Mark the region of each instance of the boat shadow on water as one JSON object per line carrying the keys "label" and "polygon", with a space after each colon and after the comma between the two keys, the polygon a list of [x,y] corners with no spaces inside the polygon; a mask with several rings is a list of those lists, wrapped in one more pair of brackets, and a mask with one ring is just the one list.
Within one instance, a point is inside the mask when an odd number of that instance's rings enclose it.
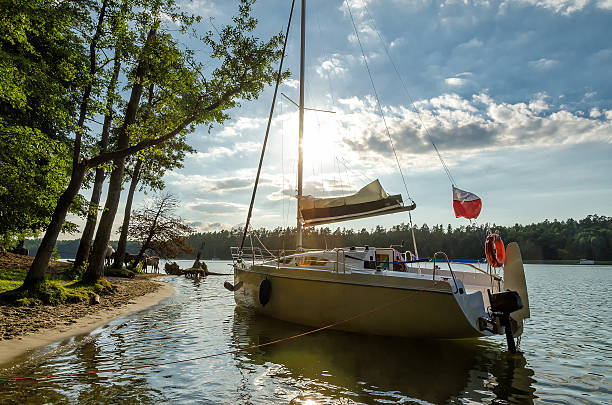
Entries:
{"label": "boat shadow on water", "polygon": [[[272,371],[267,373],[271,378],[302,387],[300,397],[292,399],[297,403],[313,397],[316,402],[335,402],[343,398],[366,403],[383,400],[398,402],[425,401],[438,404],[470,401],[502,403],[531,403],[535,397],[533,373],[522,354],[509,354],[503,344],[476,339],[454,340],[416,340],[366,335],[330,330],[323,331],[242,352],[235,356],[236,367],[246,371],[261,365]],[[231,339],[236,347],[261,344],[308,331],[306,327],[262,316],[241,308],[235,308]],[[243,381],[243,392],[249,392],[251,381]]]}

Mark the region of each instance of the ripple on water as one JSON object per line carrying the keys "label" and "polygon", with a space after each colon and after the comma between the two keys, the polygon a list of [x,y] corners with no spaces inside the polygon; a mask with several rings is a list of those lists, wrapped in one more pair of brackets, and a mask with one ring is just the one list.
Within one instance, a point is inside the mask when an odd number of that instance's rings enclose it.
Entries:
{"label": "ripple on water", "polygon": [[[0,403],[96,403],[108,401],[126,403],[292,403],[296,404],[413,403],[603,403],[612,401],[609,366],[612,355],[610,347],[611,321],[604,309],[610,307],[611,268],[592,266],[554,266],[528,265],[525,270],[529,287],[532,318],[526,326],[521,345],[524,355],[506,354],[504,339],[456,341],[421,341],[358,335],[334,331],[325,331],[295,340],[223,356],[119,373],[102,373],[55,380],[9,382],[0,389]],[[175,290],[175,295],[156,306],[115,320],[87,336],[74,338],[36,351],[16,364],[0,371],[3,376],[38,375],[90,371],[176,361],[227,351],[304,332],[307,328],[262,317],[235,308],[232,295],[221,286],[230,276],[211,277],[198,281],[177,277],[167,278]],[[225,272],[229,269],[225,262],[210,262],[211,270]]]}

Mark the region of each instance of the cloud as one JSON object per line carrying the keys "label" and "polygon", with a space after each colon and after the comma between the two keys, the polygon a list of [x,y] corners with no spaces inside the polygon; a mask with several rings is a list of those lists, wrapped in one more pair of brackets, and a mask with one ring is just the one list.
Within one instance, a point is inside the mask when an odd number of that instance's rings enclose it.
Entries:
{"label": "cloud", "polygon": [[482,41],[477,38],[472,38],[472,39],[457,46],[457,48],[461,49],[478,48],[482,47],[483,45],[483,41]]}
{"label": "cloud", "polygon": [[542,70],[548,70],[553,68],[559,64],[558,60],[549,59],[545,58],[541,58],[541,59],[528,62],[528,66],[535,69]]}
{"label": "cloud", "polygon": [[[312,195],[320,197],[334,197],[349,194],[354,192],[357,190],[355,185],[345,183],[338,179],[323,178],[316,181],[305,181],[303,185],[303,195]],[[285,189],[279,184],[275,186],[279,188],[275,191],[267,194],[267,199],[271,201],[278,201],[284,198],[295,198],[296,194],[296,189],[290,185],[285,185]]]}
{"label": "cloud", "polygon": [[465,85],[467,82],[467,80],[462,78],[456,77],[451,77],[453,78],[449,78],[445,79],[446,84],[450,86],[453,86],[457,87]]}
{"label": "cloud", "polygon": [[197,194],[202,193],[213,193],[222,194],[226,192],[251,188],[253,184],[253,179],[245,177],[236,177],[214,178],[209,177],[196,174],[186,175],[175,172],[171,172],[167,176],[169,179],[167,183],[180,190],[188,190]]}
{"label": "cloud", "polygon": [[395,48],[403,45],[406,41],[404,37],[398,37],[390,42],[389,45],[390,48]]}
{"label": "cloud", "polygon": [[194,201],[184,205],[190,210],[206,214],[210,214],[226,216],[230,216],[243,215],[248,207],[247,205],[228,202],[224,202],[210,201],[201,199],[197,199]]}
{"label": "cloud", "polygon": [[218,146],[210,147],[207,152],[197,152],[190,155],[192,158],[200,160],[216,160],[229,157],[236,155],[243,155],[257,151],[262,146],[255,142],[238,142],[231,146]]}
{"label": "cloud", "polygon": [[597,118],[601,117],[602,113],[601,112],[598,108],[594,108],[590,110],[589,116],[592,118]]}
{"label": "cloud", "polygon": [[219,8],[214,1],[210,0],[189,0],[185,1],[182,1],[182,7],[180,8],[185,8],[191,12],[199,15],[208,17],[221,15]]}
{"label": "cloud", "polygon": [[612,10],[612,0],[599,0],[597,3],[598,8],[606,10]]}
{"label": "cloud", "polygon": [[506,5],[529,5],[550,10],[556,13],[564,15],[569,15],[582,10],[590,3],[590,0],[505,0],[500,7],[500,8]]}
{"label": "cloud", "polygon": [[331,55],[328,59],[319,59],[320,65],[316,69],[317,74],[321,77],[327,77],[330,73],[338,76],[343,76],[347,71],[347,62],[351,62],[354,58],[351,56],[338,54],[336,53]]}
{"label": "cloud", "polygon": [[291,79],[287,79],[282,83],[285,85],[292,88],[297,89],[299,86],[299,81],[295,79],[293,79],[289,78]]}
{"label": "cloud", "polygon": [[241,117],[227,125],[224,125],[222,129],[214,135],[216,136],[224,138],[236,137],[240,137],[245,132],[255,129],[262,128],[267,122],[267,118],[259,117]]}
{"label": "cloud", "polygon": [[215,159],[231,156],[236,153],[236,149],[231,149],[227,147],[222,146],[213,147],[209,148],[207,152],[197,152],[191,155],[191,157],[204,160]]}
{"label": "cloud", "polygon": [[[454,94],[447,94],[417,103],[419,114],[402,106],[398,106],[386,109],[386,119],[389,130],[399,153],[412,155],[431,151],[428,133],[440,149],[449,153],[462,152],[479,153],[484,150],[498,150],[510,148],[527,148],[535,146],[553,146],[591,142],[600,142],[612,144],[612,123],[588,118],[566,110],[549,111],[550,107],[545,101],[546,95],[538,94],[536,98],[527,102],[512,103],[496,102],[485,93],[473,95],[469,100]],[[367,159],[379,160],[389,156],[391,149],[384,125],[379,124],[373,106],[364,101],[360,106],[344,118],[353,129],[345,141],[352,151]],[[354,101],[352,105],[360,105]]]}

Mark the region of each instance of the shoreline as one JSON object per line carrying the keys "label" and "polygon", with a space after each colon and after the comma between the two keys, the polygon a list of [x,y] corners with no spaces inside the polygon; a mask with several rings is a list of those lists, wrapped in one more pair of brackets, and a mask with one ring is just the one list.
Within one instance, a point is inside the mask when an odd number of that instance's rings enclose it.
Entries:
{"label": "shoreline", "polygon": [[128,303],[117,307],[109,308],[104,308],[93,313],[78,318],[72,323],[39,330],[35,332],[17,336],[11,339],[0,340],[0,368],[6,368],[15,359],[38,348],[52,344],[71,337],[88,333],[120,317],[152,306],[167,298],[171,297],[174,293],[174,289],[167,283],[159,280],[151,280],[160,286],[154,291],[141,296],[131,298]]}

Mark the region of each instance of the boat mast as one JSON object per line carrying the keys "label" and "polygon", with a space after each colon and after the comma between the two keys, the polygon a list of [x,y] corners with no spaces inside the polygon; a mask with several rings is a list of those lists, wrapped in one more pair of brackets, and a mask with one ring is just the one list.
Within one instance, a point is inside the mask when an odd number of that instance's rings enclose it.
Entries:
{"label": "boat mast", "polygon": [[302,0],[301,5],[301,34],[300,57],[300,76],[299,99],[299,130],[298,153],[297,196],[298,201],[297,206],[297,233],[296,250],[299,251],[303,250],[302,237],[302,224],[299,203],[302,196],[303,166],[303,130],[304,108],[304,91],[305,71],[304,66],[305,60],[305,6],[306,0]]}

